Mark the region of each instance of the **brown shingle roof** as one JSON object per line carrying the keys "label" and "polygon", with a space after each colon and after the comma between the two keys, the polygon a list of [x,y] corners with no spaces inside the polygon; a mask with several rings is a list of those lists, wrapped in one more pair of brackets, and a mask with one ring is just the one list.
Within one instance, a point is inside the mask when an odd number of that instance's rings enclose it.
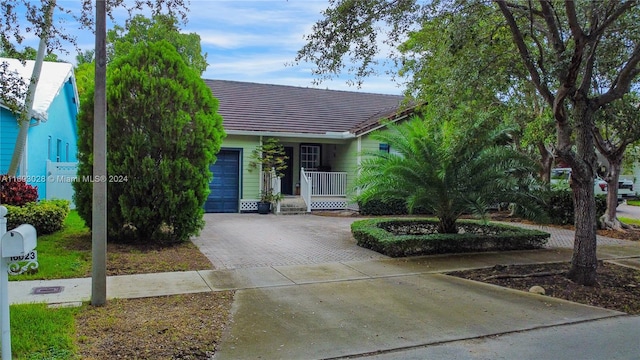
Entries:
{"label": "brown shingle roof", "polygon": [[219,112],[223,117],[225,130],[298,133],[305,134],[324,134],[328,132],[347,132],[359,129],[361,124],[385,117],[397,110],[401,106],[402,96],[356,92],[328,90],[278,85],[263,84],[222,80],[204,80],[219,101]]}

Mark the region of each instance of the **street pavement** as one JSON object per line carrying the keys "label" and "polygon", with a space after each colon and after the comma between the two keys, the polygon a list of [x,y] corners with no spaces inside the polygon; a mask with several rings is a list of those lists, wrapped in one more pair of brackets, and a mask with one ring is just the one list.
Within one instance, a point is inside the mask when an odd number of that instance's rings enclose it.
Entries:
{"label": "street pavement", "polygon": [[[355,218],[335,218],[310,215],[286,216],[247,214],[207,214],[207,227],[194,241],[218,269],[212,270],[108,277],[108,298],[130,298],[225,290],[235,290],[231,325],[216,352],[215,359],[344,359],[348,358],[391,359],[638,359],[640,352],[640,318],[622,313],[448,276],[448,271],[513,264],[567,261],[571,259],[571,231],[545,227],[552,235],[549,248],[541,250],[445,255],[392,259],[356,246],[348,227]],[[9,291],[10,303],[39,302],[65,304],[90,300],[90,278],[60,280],[11,282]],[[622,265],[640,268],[640,243],[599,237],[598,258]],[[34,287],[62,286],[63,292],[56,294],[34,294]]]}

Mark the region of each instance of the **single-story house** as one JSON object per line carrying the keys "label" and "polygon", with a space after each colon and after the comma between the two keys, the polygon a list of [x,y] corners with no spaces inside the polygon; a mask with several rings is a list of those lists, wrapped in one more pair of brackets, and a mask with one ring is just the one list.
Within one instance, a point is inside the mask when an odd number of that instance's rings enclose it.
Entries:
{"label": "single-story house", "polygon": [[[71,200],[73,193],[71,183],[76,173],[77,155],[77,130],[76,119],[79,108],[78,96],[72,64],[59,62],[44,62],[35,94],[32,118],[30,119],[27,142],[19,167],[17,175],[26,180],[29,185],[37,186],[40,200],[58,198]],[[19,126],[16,115],[11,112],[6,105],[0,102],[0,174],[6,174],[10,164],[19,130]],[[28,61],[23,65],[18,59],[0,58],[0,63],[8,63],[8,71],[14,71],[28,85],[32,76],[35,61]],[[17,99],[23,103],[25,99]]]}
{"label": "single-story house", "polygon": [[367,136],[373,131],[383,126],[382,120],[396,121],[408,117],[414,109],[403,106],[403,96],[357,92],[328,90],[300,87],[217,80],[204,80],[219,101],[219,110],[227,136],[224,140],[216,162],[211,168],[213,175],[210,194],[205,206],[206,212],[256,212],[261,190],[260,171],[249,167],[251,152],[269,138],[276,138],[284,146],[288,159],[288,166],[280,183],[281,193],[286,196],[303,198],[308,211],[315,210],[344,209],[348,207],[354,178],[361,160],[362,150],[378,149],[390,152],[388,144],[380,144]]}

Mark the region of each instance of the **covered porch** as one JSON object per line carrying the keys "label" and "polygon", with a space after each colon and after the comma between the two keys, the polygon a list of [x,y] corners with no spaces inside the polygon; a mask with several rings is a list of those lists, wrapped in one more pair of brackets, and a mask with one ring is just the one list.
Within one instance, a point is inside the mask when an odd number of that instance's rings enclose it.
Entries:
{"label": "covered porch", "polygon": [[314,210],[342,210],[346,209],[348,205],[347,198],[347,172],[317,171],[300,169],[300,195],[304,202],[307,208],[307,212]]}
{"label": "covered porch", "polygon": [[[300,181],[296,186],[295,194],[290,195],[286,195],[276,204],[275,213],[281,213],[283,207],[295,209],[295,211],[299,211],[310,212],[314,210],[342,210],[347,209],[349,205],[347,195],[347,172],[311,171],[300,168]],[[271,185],[273,192],[282,194],[282,183],[281,178],[271,175]]]}

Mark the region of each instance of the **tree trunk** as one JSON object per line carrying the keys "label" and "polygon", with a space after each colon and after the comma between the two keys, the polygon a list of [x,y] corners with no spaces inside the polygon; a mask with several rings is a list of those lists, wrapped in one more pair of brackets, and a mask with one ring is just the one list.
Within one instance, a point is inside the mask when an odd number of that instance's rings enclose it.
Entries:
{"label": "tree trunk", "polygon": [[437,229],[438,233],[454,234],[458,233],[458,230],[456,224],[456,220],[457,219],[444,216],[440,217],[439,216],[439,221]]}
{"label": "tree trunk", "polygon": [[599,220],[601,228],[616,230],[622,230],[623,226],[617,217],[618,193],[618,186],[621,169],[622,157],[607,157],[610,164],[608,174],[606,180],[608,185],[607,188],[607,208],[604,215],[601,216]]}
{"label": "tree trunk", "polygon": [[593,111],[585,97],[575,102],[574,112],[576,155],[571,163],[572,169],[572,186],[575,216],[575,230],[574,247],[571,268],[567,274],[568,278],[581,285],[592,286],[596,284],[597,259],[596,254],[596,219],[594,185],[594,174],[596,167],[596,156],[592,131],[593,125]]}
{"label": "tree trunk", "polygon": [[[33,106],[35,99],[35,95],[45,54],[47,49],[47,43],[51,26],[53,14],[56,4],[56,0],[51,0],[46,11],[41,31],[39,45],[25,101],[25,106],[18,118],[19,129],[12,157],[8,168],[7,175],[14,177],[17,175],[17,171],[23,158],[33,111]],[[26,168],[20,171],[25,175]]]}
{"label": "tree trunk", "polygon": [[549,184],[551,179],[551,171],[553,164],[554,160],[554,156],[546,147],[543,142],[538,142],[537,145],[541,158],[539,163],[540,165],[540,172],[539,174],[541,179],[545,184]]}

